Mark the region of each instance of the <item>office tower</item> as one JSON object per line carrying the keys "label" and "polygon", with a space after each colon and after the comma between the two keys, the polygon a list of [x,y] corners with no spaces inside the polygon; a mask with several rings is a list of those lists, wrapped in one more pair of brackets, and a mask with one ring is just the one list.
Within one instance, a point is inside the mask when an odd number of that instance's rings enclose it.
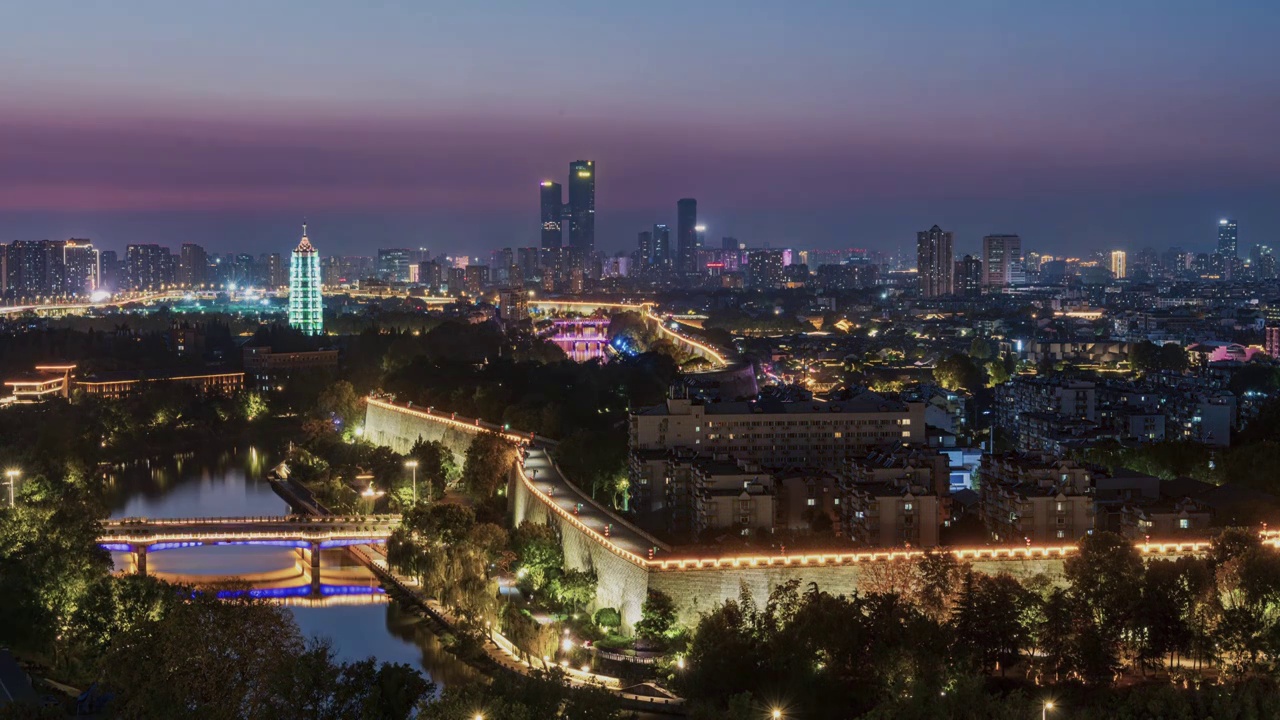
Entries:
{"label": "office tower", "polygon": [[541,248],[557,248],[563,246],[563,226],[564,208],[562,190],[562,185],[548,180],[540,184]]}
{"label": "office tower", "polygon": [[777,249],[751,250],[748,255],[748,270],[750,286],[758,288],[771,288],[780,286],[783,282],[785,262],[784,251]]}
{"label": "office tower", "polygon": [[1015,265],[1021,261],[1022,251],[1021,240],[1018,235],[988,235],[983,238],[983,252],[981,260],[983,271],[982,285],[988,287],[1006,288],[1013,283],[1013,272]]}
{"label": "office tower", "polygon": [[639,233],[637,245],[639,261],[642,268],[646,268],[652,266],[654,261],[653,233],[650,231],[643,231]]}
{"label": "office tower", "polygon": [[73,238],[62,244],[62,265],[64,277],[63,293],[72,296],[88,295],[97,289],[99,280],[99,260],[97,252],[89,240]]}
{"label": "office tower", "polygon": [[8,296],[8,269],[7,244],[0,242],[0,298],[4,298]]}
{"label": "office tower", "polygon": [[697,222],[697,203],[695,198],[684,198],[677,201],[677,271],[690,274],[696,272]]}
{"label": "office tower", "polygon": [[412,250],[404,248],[378,249],[377,274],[381,279],[391,282],[409,282],[411,275],[410,269]]}
{"label": "office tower", "polygon": [[970,255],[965,255],[962,259],[956,262],[955,277],[955,288],[957,294],[970,297],[981,295],[981,291],[984,284],[983,261]]}
{"label": "office tower", "polygon": [[1113,276],[1117,279],[1123,279],[1127,277],[1127,256],[1125,251],[1119,250],[1113,250],[1110,254],[1110,269]]}
{"label": "office tower", "polygon": [[192,243],[184,243],[180,249],[178,283],[186,287],[200,287],[209,282],[209,262],[207,253],[202,246]]}
{"label": "office tower", "polygon": [[137,291],[155,289],[172,282],[171,254],[168,248],[153,244],[133,244],[126,247],[126,264],[127,282],[129,289]]}
{"label": "office tower", "polygon": [[695,225],[695,249],[701,249],[705,248],[706,234],[707,229],[705,225]]}
{"label": "office tower", "polygon": [[667,271],[671,268],[674,257],[672,252],[670,228],[664,224],[655,224],[653,228],[653,265]]}
{"label": "office tower", "polygon": [[937,224],[930,230],[917,233],[917,268],[920,293],[924,297],[934,297],[953,294],[954,274],[953,233],[941,230]]}
{"label": "office tower", "polygon": [[727,251],[735,251],[739,249],[739,243],[737,238],[727,236],[722,238],[721,249]]}
{"label": "office tower", "polygon": [[288,273],[286,270],[280,253],[270,253],[265,256],[265,262],[261,264],[266,266],[267,287],[274,289],[283,287],[287,285],[289,281]]}
{"label": "office tower", "polygon": [[288,316],[290,326],[307,335],[320,335],[323,331],[323,312],[322,291],[319,255],[309,241],[306,225],[303,224],[301,242],[292,253],[290,266]]}
{"label": "office tower", "polygon": [[584,257],[595,251],[595,214],[596,172],[593,160],[579,160],[570,163],[568,201],[569,227],[569,245],[576,250]]}
{"label": "office tower", "polygon": [[459,267],[453,266],[446,269],[446,280],[449,293],[455,295],[460,293],[465,287],[466,272],[465,267]]}
{"label": "office tower", "polygon": [[1218,247],[1217,251],[1220,256],[1224,257],[1234,258],[1238,257],[1237,246],[1237,226],[1235,221],[1230,219],[1221,219],[1219,222],[1218,233]]}

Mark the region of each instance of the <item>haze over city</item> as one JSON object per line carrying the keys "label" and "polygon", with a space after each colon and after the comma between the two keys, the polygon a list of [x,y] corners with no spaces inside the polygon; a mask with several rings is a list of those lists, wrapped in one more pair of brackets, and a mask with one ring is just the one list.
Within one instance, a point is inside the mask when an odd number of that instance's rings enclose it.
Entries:
{"label": "haze over city", "polygon": [[1270,2],[984,3],[909,2],[883,8],[844,2],[657,2],[636,6],[579,2],[466,4],[443,9],[407,2],[376,7],[286,0],[270,3],[44,3],[0,9],[0,92],[8,99],[0,117],[0,241],[89,237],[100,247],[195,241],[216,252],[291,248],[304,215],[324,253],[371,254],[376,247],[402,246],[463,253],[538,244],[537,183],[562,179],[574,158],[597,161],[597,247],[603,251],[631,250],[638,231],[674,220],[676,199],[695,196],[709,237],[735,236],[746,244],[913,252],[915,233],[937,223],[955,232],[957,252],[975,252],[984,233],[1016,233],[1040,251],[1180,246],[1211,249],[1219,216],[1240,222],[1242,243],[1273,242],[1266,229],[1278,226],[1280,85],[1274,30],[1279,9]]}

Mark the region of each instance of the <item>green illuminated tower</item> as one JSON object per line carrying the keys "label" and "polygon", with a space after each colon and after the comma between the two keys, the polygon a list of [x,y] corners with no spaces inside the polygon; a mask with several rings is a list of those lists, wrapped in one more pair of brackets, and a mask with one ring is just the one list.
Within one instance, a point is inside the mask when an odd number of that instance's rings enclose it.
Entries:
{"label": "green illuminated tower", "polygon": [[319,255],[309,241],[304,223],[301,241],[292,254],[290,269],[290,289],[288,309],[289,325],[309,335],[318,335],[323,333],[323,312],[320,263]]}

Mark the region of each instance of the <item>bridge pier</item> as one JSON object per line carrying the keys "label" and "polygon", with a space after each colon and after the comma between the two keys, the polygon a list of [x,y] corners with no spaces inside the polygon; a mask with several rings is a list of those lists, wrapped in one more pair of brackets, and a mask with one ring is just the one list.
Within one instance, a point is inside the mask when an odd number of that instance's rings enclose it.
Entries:
{"label": "bridge pier", "polygon": [[147,575],[147,554],[148,546],[144,544],[133,544],[133,557],[136,573],[143,576]]}
{"label": "bridge pier", "polygon": [[321,591],[321,571],[320,567],[321,551],[321,544],[317,541],[312,541],[309,551],[311,574],[311,589],[313,594],[318,595]]}

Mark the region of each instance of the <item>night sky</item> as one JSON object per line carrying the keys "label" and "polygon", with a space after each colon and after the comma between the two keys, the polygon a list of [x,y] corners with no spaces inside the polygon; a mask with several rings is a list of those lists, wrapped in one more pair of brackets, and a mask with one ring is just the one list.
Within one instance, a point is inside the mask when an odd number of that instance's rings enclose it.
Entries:
{"label": "night sky", "polygon": [[304,215],[322,254],[372,254],[377,247],[414,246],[463,253],[537,243],[539,180],[564,180],[570,160],[597,160],[598,247],[631,250],[636,233],[655,222],[674,223],[677,198],[696,197],[711,239],[730,234],[751,245],[907,250],[917,231],[936,223],[957,232],[957,251],[974,251],[985,232],[1019,232],[1026,248],[1044,251],[1212,245],[1219,216],[1239,220],[1241,248],[1280,238],[1280,1],[898,0],[894,2],[739,0],[560,1],[306,0],[45,0],[0,3],[0,241],[88,236],[109,249],[131,242],[201,242],[211,250],[284,251],[294,245]]}

